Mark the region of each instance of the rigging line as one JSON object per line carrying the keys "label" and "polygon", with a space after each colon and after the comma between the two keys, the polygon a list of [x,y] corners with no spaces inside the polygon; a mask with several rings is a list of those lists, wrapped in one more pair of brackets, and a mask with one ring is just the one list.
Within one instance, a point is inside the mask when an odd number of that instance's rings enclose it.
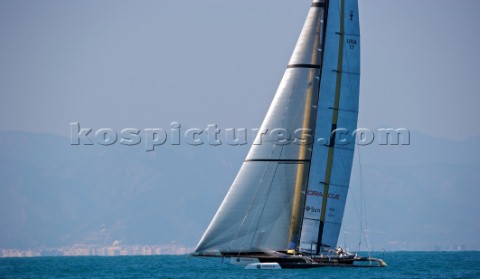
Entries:
{"label": "rigging line", "polygon": [[366,196],[364,184],[363,179],[363,171],[361,161],[361,155],[360,148],[358,148],[358,154],[360,166],[360,178],[361,188],[362,198],[363,208],[361,209],[363,212],[363,216],[365,223],[365,229],[363,230],[366,244],[367,246],[367,251],[369,255],[370,258],[371,254],[371,247],[368,235],[368,226],[367,211],[366,204],[367,204],[366,200]]}
{"label": "rigging line", "polygon": [[363,200],[365,204],[364,212],[365,224],[366,230],[368,227],[367,211],[366,206],[367,202],[366,201],[365,190],[363,186],[364,185],[363,174],[363,170],[361,162],[361,157],[360,148],[359,146],[358,151],[359,164],[360,176],[360,181],[363,194]]}
{"label": "rigging line", "polygon": [[[361,222],[361,217],[357,203],[356,197],[355,196],[355,192],[351,192],[348,196],[351,196],[353,200],[353,203],[356,215],[357,215],[357,221],[358,219],[361,226],[362,220]],[[361,232],[361,228],[360,231],[359,244],[361,241],[361,236],[362,238]],[[359,246],[357,250],[358,252],[360,249],[360,243]],[[358,160],[358,155],[357,158]]]}
{"label": "rigging line", "polygon": [[[259,226],[261,221],[262,216],[266,206],[267,200],[268,202],[268,197],[272,188],[273,183],[274,179],[273,178],[268,189],[267,194],[266,193],[267,198],[266,198],[259,216],[258,219],[257,225],[254,231],[254,234],[252,238],[250,243],[250,247],[252,247],[253,243],[254,240],[257,235]],[[273,177],[275,177],[279,166],[281,164],[276,164],[276,165]]]}
{"label": "rigging line", "polygon": [[[230,248],[234,240],[235,240],[242,229],[245,223],[248,216],[249,216],[250,212],[251,211],[261,187],[263,181],[268,170],[268,168],[270,164],[267,163],[267,165],[260,180],[258,184],[258,186],[252,201],[237,231],[232,239],[229,244],[227,251],[230,252]],[[242,248],[239,249],[239,254],[237,255],[240,255]],[[241,247],[243,247],[244,243],[242,241]]]}
{"label": "rigging line", "polygon": [[360,147],[358,148],[359,170],[360,174],[361,204],[362,219],[361,222],[361,232],[360,236],[362,239],[362,235],[365,238],[365,242],[367,246],[367,251],[370,257],[371,252],[370,241],[369,243],[368,232],[368,221],[367,217],[366,200],[366,196],[364,184],[363,171],[361,160],[361,154]]}
{"label": "rigging line", "polygon": [[362,242],[363,234],[363,180],[361,163],[360,152],[360,147],[358,147],[357,150],[359,165],[360,186],[360,225],[358,249],[359,249],[360,251]]}
{"label": "rigging line", "polygon": [[[266,204],[268,200],[268,193],[270,193],[271,188],[277,172],[279,164],[277,161],[275,164],[275,169],[273,173],[272,179],[269,186],[267,194],[267,198],[265,198],[262,209],[257,221],[256,228],[252,237],[250,244],[250,246],[252,245],[257,232],[258,232],[258,228],[261,220],[261,217],[265,208]],[[263,181],[269,167],[270,163],[267,163],[267,166],[261,180],[260,181],[259,185],[254,201],[253,200],[251,206],[252,208],[256,198],[256,196],[260,190],[260,187]],[[278,146],[277,144],[273,144],[273,146],[272,150],[270,154],[270,158],[273,158],[276,146]],[[280,159],[284,150],[283,145],[280,145],[281,148],[280,151],[279,157]],[[246,219],[250,213],[251,207],[250,209],[245,217],[245,219]],[[282,124],[284,122],[285,116],[282,120]],[[244,242],[243,241],[241,247],[245,246],[244,245]],[[252,224],[250,225],[253,225],[253,221]]]}
{"label": "rigging line", "polygon": [[[253,199],[244,217],[240,226],[232,240],[230,242],[228,249],[229,250],[231,246],[233,241],[235,240],[242,229],[248,216],[249,216],[261,187],[263,181],[270,165],[268,162],[267,165],[260,180],[256,191]],[[276,147],[279,145],[275,144],[274,143],[270,154],[270,158],[274,158],[273,157]],[[281,158],[281,156],[284,150],[284,146],[280,144],[280,151],[279,158]],[[241,244],[238,255],[240,255],[244,245],[244,243],[245,239]],[[285,119],[286,115],[283,115],[282,122],[282,126],[284,126]],[[275,174],[278,167],[278,163],[276,164],[275,165],[275,170],[274,172]],[[275,176],[273,176],[271,181],[270,182],[270,187],[272,186],[273,180]],[[262,214],[265,206],[267,202],[267,199],[265,199],[264,206],[262,210]],[[260,217],[258,220],[257,226],[257,228],[260,222]],[[289,104],[291,99],[293,94],[290,95]],[[255,237],[255,233],[252,238],[251,243],[253,242],[253,238]],[[294,90],[294,88],[293,87],[292,90],[292,94]]]}
{"label": "rigging line", "polygon": [[[266,167],[258,186],[253,200],[245,216],[239,229],[230,243],[229,248],[230,248],[232,242],[236,239],[251,211],[261,187],[263,181],[268,170],[270,163],[267,163],[267,167]],[[277,162],[275,165],[275,170],[271,180],[268,192],[270,192],[271,187],[275,178],[275,175],[277,171],[279,165]],[[261,217],[265,208],[268,199],[265,199],[261,214],[259,218],[258,217],[257,228],[259,227]],[[279,145],[273,144],[273,147],[270,154],[270,158],[272,158],[275,151],[275,147]],[[283,145],[280,145],[281,147],[279,157],[281,158],[282,154],[284,150]],[[241,252],[245,243],[243,242],[242,241],[241,247],[242,247],[239,251],[238,256]],[[256,235],[256,232],[252,237],[251,244],[253,243],[253,240]],[[282,123],[283,123],[285,119],[285,114],[283,120],[282,118]]]}
{"label": "rigging line", "polygon": [[358,151],[359,166],[360,176],[361,196],[361,200],[362,224],[362,228],[361,233],[365,239],[365,242],[367,246],[367,250],[370,254],[370,244],[368,239],[367,230],[368,230],[367,213],[366,208],[365,191],[363,173],[361,154],[361,149],[359,146]]}
{"label": "rigging line", "polygon": [[[245,224],[246,220],[249,216],[261,187],[263,181],[267,172],[269,167],[271,164],[267,163],[267,165],[258,184],[255,194],[251,203],[237,231],[232,239],[229,244],[227,251],[230,251],[231,246],[234,240],[235,240]],[[274,144],[270,154],[271,159],[274,153],[276,145]],[[242,241],[238,254],[239,256],[241,252],[245,243],[243,242]],[[283,145],[280,151],[280,158],[283,151]],[[276,167],[277,169],[278,165],[277,163],[275,167],[275,173],[276,171]],[[282,124],[284,122],[285,116],[282,120]],[[273,180],[273,177],[270,183],[271,184]],[[247,160],[243,163],[248,162]],[[266,200],[265,203],[266,205]],[[253,237],[252,240],[253,242]]]}

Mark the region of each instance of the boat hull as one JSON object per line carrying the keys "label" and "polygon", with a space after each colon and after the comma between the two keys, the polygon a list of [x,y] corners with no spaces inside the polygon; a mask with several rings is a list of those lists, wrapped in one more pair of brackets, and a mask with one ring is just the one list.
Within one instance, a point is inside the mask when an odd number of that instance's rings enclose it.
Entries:
{"label": "boat hull", "polygon": [[360,257],[356,256],[352,257],[311,257],[298,255],[284,256],[276,257],[278,256],[255,256],[251,257],[252,261],[246,261],[249,257],[243,254],[241,260],[238,260],[241,258],[232,257],[231,262],[241,266],[241,262],[249,263],[250,265],[254,265],[253,261],[260,264],[278,264],[283,269],[305,269],[310,268],[333,267],[358,267],[363,268],[382,267],[386,267],[387,265],[382,259],[366,257]]}

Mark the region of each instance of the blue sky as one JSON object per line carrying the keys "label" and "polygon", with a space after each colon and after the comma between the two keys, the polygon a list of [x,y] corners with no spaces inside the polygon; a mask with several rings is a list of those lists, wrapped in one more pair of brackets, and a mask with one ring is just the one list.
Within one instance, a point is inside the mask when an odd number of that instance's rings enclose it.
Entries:
{"label": "blue sky", "polygon": [[[258,127],[261,123],[285,68],[309,7],[309,0],[217,1],[165,1],[125,1],[1,1],[0,9],[0,130],[21,130],[68,135],[70,121],[92,128],[168,128],[169,122],[178,121],[185,126],[204,127],[211,122],[224,127]],[[478,69],[480,58],[477,51],[480,1],[422,0],[418,1],[360,0],[362,44],[362,64],[360,126],[373,129],[382,126],[403,127],[437,137],[460,140],[478,136],[480,131],[478,103],[480,103]]]}

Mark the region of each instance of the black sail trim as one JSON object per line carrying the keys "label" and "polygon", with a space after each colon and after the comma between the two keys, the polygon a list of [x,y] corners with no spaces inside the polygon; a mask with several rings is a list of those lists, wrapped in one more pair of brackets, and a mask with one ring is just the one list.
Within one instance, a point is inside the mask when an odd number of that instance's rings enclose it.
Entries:
{"label": "black sail trim", "polygon": [[326,7],[326,3],[322,3],[316,2],[318,3],[314,3],[310,6],[313,7],[319,7],[324,8]]}
{"label": "black sail trim", "polygon": [[281,162],[298,163],[309,163],[312,161],[309,159],[249,159],[244,161],[245,162]]}
{"label": "black sail trim", "polygon": [[321,69],[321,65],[305,64],[291,64],[287,66],[288,69],[295,68],[304,68],[317,69]]}

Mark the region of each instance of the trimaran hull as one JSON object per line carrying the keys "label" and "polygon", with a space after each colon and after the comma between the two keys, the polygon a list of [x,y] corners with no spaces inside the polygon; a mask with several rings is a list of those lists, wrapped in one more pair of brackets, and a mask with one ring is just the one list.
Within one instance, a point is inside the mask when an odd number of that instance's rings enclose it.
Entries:
{"label": "trimaran hull", "polygon": [[242,266],[253,266],[254,268],[261,269],[266,265],[268,270],[271,264],[278,264],[283,269],[305,269],[310,268],[333,267],[367,268],[380,267],[386,267],[387,265],[382,259],[367,257],[359,257],[358,255],[350,254],[345,256],[331,255],[312,256],[300,255],[291,255],[287,253],[278,252],[274,252],[270,254],[266,253],[244,254],[224,254],[220,257],[230,258],[230,262],[235,265]]}

